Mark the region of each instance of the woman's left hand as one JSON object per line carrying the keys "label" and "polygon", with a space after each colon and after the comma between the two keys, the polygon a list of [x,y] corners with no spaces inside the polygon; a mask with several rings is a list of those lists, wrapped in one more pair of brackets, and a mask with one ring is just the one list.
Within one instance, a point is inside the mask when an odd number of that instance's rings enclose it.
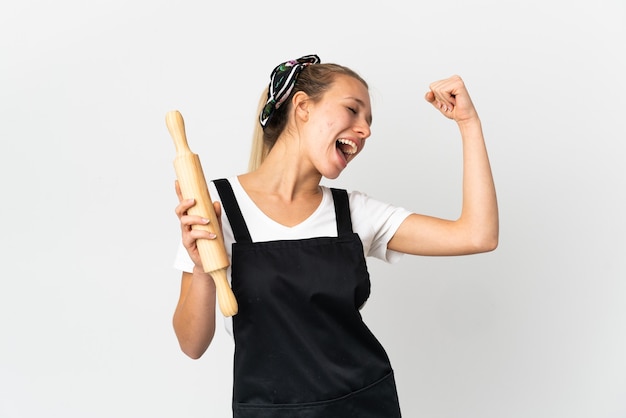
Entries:
{"label": "woman's left hand", "polygon": [[458,123],[463,123],[479,118],[464,83],[460,76],[455,75],[448,78],[431,83],[429,87],[431,89],[425,94],[425,99],[441,112],[446,117],[454,120]]}

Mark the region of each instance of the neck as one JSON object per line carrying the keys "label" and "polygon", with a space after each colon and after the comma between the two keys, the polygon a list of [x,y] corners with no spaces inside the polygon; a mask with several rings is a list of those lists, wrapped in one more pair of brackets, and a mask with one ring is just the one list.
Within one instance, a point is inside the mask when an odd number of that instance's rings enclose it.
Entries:
{"label": "neck", "polygon": [[297,147],[285,145],[285,141],[278,141],[258,169],[252,172],[242,175],[239,179],[244,188],[278,196],[285,201],[292,201],[307,195],[314,195],[319,193],[319,186],[322,176],[307,161],[302,159],[298,152]]}

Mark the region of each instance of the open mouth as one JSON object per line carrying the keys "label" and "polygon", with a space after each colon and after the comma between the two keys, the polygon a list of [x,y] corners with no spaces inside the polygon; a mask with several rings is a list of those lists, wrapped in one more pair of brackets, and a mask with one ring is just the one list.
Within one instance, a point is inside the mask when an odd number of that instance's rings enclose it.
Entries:
{"label": "open mouth", "polygon": [[341,138],[336,141],[336,147],[343,153],[346,158],[357,153],[358,148],[355,142],[348,139],[342,138]]}

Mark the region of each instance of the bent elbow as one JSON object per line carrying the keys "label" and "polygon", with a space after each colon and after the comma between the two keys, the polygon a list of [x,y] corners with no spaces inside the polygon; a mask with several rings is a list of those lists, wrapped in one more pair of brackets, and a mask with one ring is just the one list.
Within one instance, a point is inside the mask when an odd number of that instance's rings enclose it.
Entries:
{"label": "bent elbow", "polygon": [[496,237],[492,239],[485,243],[484,250],[484,252],[491,252],[495,250],[498,246],[498,238]]}
{"label": "bent elbow", "polygon": [[194,360],[200,359],[209,347],[211,341],[205,342],[197,342],[189,341],[187,342],[179,341],[179,345],[181,350],[185,355]]}
{"label": "bent elbow", "polygon": [[201,358],[204,353],[204,351],[195,350],[185,349],[185,348],[181,346],[181,349],[185,355],[194,360],[197,360]]}
{"label": "bent elbow", "polygon": [[484,253],[494,251],[498,247],[499,241],[498,234],[494,234],[492,235],[484,236],[479,240],[475,242],[475,248],[477,253]]}
{"label": "bent elbow", "polygon": [[186,327],[177,326],[176,316],[174,322],[174,331],[178,341],[181,351],[190,358],[196,360],[200,358],[206,351],[212,342],[214,334],[214,329],[207,330],[203,333],[199,333]]}
{"label": "bent elbow", "polygon": [[495,231],[491,230],[477,230],[469,231],[465,237],[464,245],[466,246],[466,254],[474,254],[491,252],[495,250],[499,243],[497,228]]}

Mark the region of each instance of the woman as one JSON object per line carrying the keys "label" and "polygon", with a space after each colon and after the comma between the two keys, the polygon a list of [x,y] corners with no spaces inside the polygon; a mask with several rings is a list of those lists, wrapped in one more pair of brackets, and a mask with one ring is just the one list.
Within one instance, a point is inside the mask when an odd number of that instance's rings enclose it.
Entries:
{"label": "woman", "polygon": [[[372,117],[368,85],[358,74],[343,66],[321,63],[315,54],[280,64],[272,72],[269,86],[259,106],[259,123],[249,173],[213,182],[210,187],[231,261],[230,277],[240,312],[226,323],[235,340],[233,410],[235,418],[260,417],[400,417],[400,411],[392,368],[385,351],[362,321],[359,311],[369,295],[370,285],[365,258],[371,256],[392,262],[402,254],[429,255],[462,255],[495,250],[498,239],[498,215],[495,191],[479,118],[461,78],[454,76],[431,84],[425,98],[446,117],[457,122],[463,143],[463,210],[458,220],[446,220],[414,213],[371,199],[365,194],[320,186],[321,177],[335,179],[362,150],[369,135]],[[183,271],[181,291],[173,322],[181,348],[190,357],[199,358],[211,343],[215,328],[215,287],[210,275],[204,273],[196,246],[197,239],[215,239],[210,233],[191,228],[208,220],[186,214],[194,200],[183,200],[177,188],[180,202],[176,209],[182,229],[182,244],[176,265]]]}

